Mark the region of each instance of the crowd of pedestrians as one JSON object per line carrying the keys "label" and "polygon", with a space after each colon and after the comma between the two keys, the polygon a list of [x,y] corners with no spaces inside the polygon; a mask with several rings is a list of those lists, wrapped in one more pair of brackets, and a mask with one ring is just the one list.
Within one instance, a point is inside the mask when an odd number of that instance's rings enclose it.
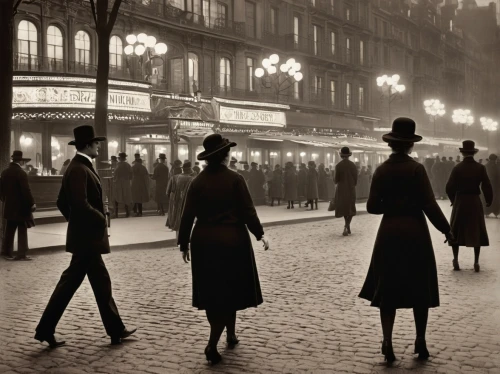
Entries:
{"label": "crowd of pedestrians", "polygon": [[[437,267],[426,217],[445,237],[453,253],[453,270],[460,270],[458,255],[460,246],[475,248],[474,271],[480,272],[479,257],[481,247],[489,245],[484,215],[499,213],[498,191],[500,173],[496,155],[490,155],[485,166],[473,159],[477,151],[473,141],[467,140],[459,150],[464,160],[454,161],[443,157],[421,163],[410,157],[414,144],[423,139],[415,133],[416,123],[408,118],[398,118],[393,123],[391,132],[382,136],[392,151],[389,159],[375,169],[372,176],[370,168],[359,167],[349,159],[353,153],[345,146],[340,151],[341,160],[332,171],[312,161],[299,165],[299,170],[290,162],[283,169],[277,164],[272,171],[267,165],[241,162],[242,170],[238,170],[236,159],[229,159],[230,148],[237,145],[218,134],[209,135],[203,142],[204,150],[197,158],[205,163],[203,170],[189,161],[173,161],[171,171],[165,166],[166,157],[161,153],[151,179],[156,180],[158,211],[161,216],[167,211],[167,226],[176,231],[180,250],[185,263],[192,262],[192,307],[205,311],[211,333],[204,352],[208,361],[215,365],[223,359],[216,347],[225,328],[228,347],[233,348],[240,342],[236,334],[236,312],[264,303],[249,231],[266,249],[270,248],[254,206],[254,200],[268,196],[273,204],[286,200],[288,209],[294,209],[294,202],[304,197],[311,209],[317,209],[318,199],[331,200],[330,207],[345,223],[342,235],[349,237],[351,220],[356,214],[356,196],[362,179],[368,184],[367,212],[383,216],[374,245],[371,261],[359,297],[370,301],[371,306],[379,308],[383,335],[381,352],[389,363],[395,360],[392,336],[397,309],[413,308],[416,330],[414,353],[422,360],[430,356],[426,342],[426,332],[429,309],[440,306]],[[58,322],[85,276],[89,278],[106,331],[114,345],[136,332],[125,327],[112,296],[111,281],[101,255],[110,252],[101,181],[92,164],[103,137],[95,136],[93,126],[79,126],[74,131],[77,154],[67,166],[56,205],[68,222],[66,250],[72,253],[70,265],[63,273],[36,328],[35,338],[53,348],[65,344],[54,336]],[[10,242],[16,229],[22,234],[32,225],[32,213],[36,208],[21,166],[27,161],[18,150],[13,152],[11,166],[2,173],[0,196],[7,207],[4,211],[8,233],[2,246],[4,257],[11,257]],[[114,180],[113,197],[116,204],[125,203],[127,217],[132,200],[137,215],[141,216],[150,177],[137,154],[132,167],[126,162],[127,154],[121,153],[111,160]],[[451,200],[453,208],[449,224],[436,201],[446,196]],[[12,187],[21,182],[21,188]]]}

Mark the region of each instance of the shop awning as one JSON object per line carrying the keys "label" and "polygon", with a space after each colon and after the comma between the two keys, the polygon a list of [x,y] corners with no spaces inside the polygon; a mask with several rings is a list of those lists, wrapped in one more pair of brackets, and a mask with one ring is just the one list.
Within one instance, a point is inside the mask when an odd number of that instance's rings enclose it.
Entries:
{"label": "shop awning", "polygon": [[152,95],[151,101],[152,113],[151,117],[153,121],[171,119],[175,119],[187,121],[213,122],[217,122],[217,121],[213,107],[211,103],[204,102],[188,101],[177,100],[159,95]]}

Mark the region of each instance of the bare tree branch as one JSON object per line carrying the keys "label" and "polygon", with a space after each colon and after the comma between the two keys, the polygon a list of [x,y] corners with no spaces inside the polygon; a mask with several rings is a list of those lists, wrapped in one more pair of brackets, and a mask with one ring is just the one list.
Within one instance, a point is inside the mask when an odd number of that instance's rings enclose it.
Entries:
{"label": "bare tree branch", "polygon": [[123,0],[115,0],[109,19],[107,26],[108,35],[109,34],[111,34],[113,28],[117,18],[119,9],[121,5],[122,1]]}
{"label": "bare tree branch", "polygon": [[17,0],[17,1],[13,8],[13,15],[16,15],[17,13],[18,8],[20,4],[21,4],[23,0]]}
{"label": "bare tree branch", "polygon": [[97,29],[98,26],[97,23],[98,23],[95,2],[94,0],[90,0],[90,4],[91,4],[93,18]]}

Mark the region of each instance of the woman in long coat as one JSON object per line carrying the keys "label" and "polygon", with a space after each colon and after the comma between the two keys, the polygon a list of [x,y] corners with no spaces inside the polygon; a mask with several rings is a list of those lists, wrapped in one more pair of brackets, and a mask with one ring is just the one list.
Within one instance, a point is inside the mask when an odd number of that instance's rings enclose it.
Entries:
{"label": "woman in long coat", "polygon": [[352,219],[356,214],[356,189],[358,174],[357,167],[349,158],[352,154],[348,147],[343,147],[340,153],[340,157],[343,159],[335,166],[335,184],[337,185],[335,197],[335,217],[339,218],[344,217],[345,224],[343,234],[345,236],[351,234],[350,225]]}
{"label": "woman in long coat", "polygon": [[300,163],[299,167],[298,176],[298,196],[299,202],[302,200],[306,200],[306,208],[307,206],[307,169],[305,164],[304,163]]}
{"label": "woman in long coat", "polygon": [[119,208],[119,204],[124,204],[127,218],[130,216],[130,212],[129,207],[132,202],[131,182],[133,175],[131,166],[126,161],[127,155],[121,151],[119,154],[118,162],[113,174],[114,184],[115,214],[115,218],[118,218]]}
{"label": "woman in long coat", "polygon": [[132,181],[132,199],[134,203],[137,217],[142,217],[142,204],[149,202],[149,184],[150,180],[148,171],[145,166],[142,165],[142,159],[136,158],[133,166],[132,167],[132,172],[133,176]]}
{"label": "woman in long coat", "polygon": [[271,206],[274,206],[274,200],[278,200],[278,205],[280,205],[281,198],[282,200],[283,198],[283,172],[279,164],[275,165],[275,169],[272,174],[273,174],[273,177],[271,183],[270,195],[271,199]]}
{"label": "woman in long coat", "polygon": [[430,357],[426,346],[425,335],[429,308],[439,306],[439,296],[436,263],[431,239],[425,216],[441,232],[446,235],[447,240],[453,240],[450,230],[450,226],[437,203],[428,177],[423,165],[413,160],[410,156],[414,143],[419,141],[423,138],[414,134],[416,124],[409,118],[399,118],[394,121],[392,132],[383,136],[383,140],[389,143],[394,153],[374,173],[366,210],[371,214],[383,215],[374,246],[371,262],[365,282],[359,296],[371,302],[371,306],[380,308],[381,321],[384,338],[382,346],[382,352],[389,363],[395,360],[392,344],[392,332],[397,308],[413,308],[417,335],[414,352],[419,354],[420,360]]}
{"label": "woman in long coat", "polygon": [[314,161],[308,161],[308,167],[306,185],[306,194],[307,200],[310,205],[312,211],[314,208],[313,203],[315,203],[315,209],[318,210],[318,200],[319,196],[318,187],[318,172],[316,169],[316,165]]}
{"label": "woman in long coat", "polygon": [[288,201],[287,209],[294,209],[294,202],[298,197],[297,193],[298,187],[298,178],[297,173],[295,167],[292,162],[287,162],[285,166],[284,185],[284,200]]}
{"label": "woman in long coat", "polygon": [[474,154],[478,152],[473,141],[467,140],[463,142],[463,148],[458,148],[463,156],[463,161],[458,164],[453,170],[446,186],[446,192],[453,205],[453,207],[450,221],[453,235],[457,240],[453,243],[449,243],[452,247],[454,256],[453,263],[454,270],[460,270],[458,260],[459,246],[473,247],[475,256],[474,268],[476,272],[480,271],[479,261],[480,247],[489,246],[489,240],[486,228],[484,213],[482,204],[479,196],[481,187],[487,207],[490,207],[493,200],[493,193],[492,186],[487,174],[485,166],[478,163],[473,158]]}
{"label": "woman in long coat", "polygon": [[492,186],[493,192],[493,200],[491,206],[487,207],[484,199],[484,195],[481,195],[483,204],[484,212],[485,216],[489,216],[490,214],[494,214],[497,219],[500,212],[500,172],[499,167],[497,163],[497,157],[495,154],[491,154],[488,159],[488,161],[485,166],[487,174]]}
{"label": "woman in long coat", "polygon": [[188,161],[183,164],[182,169],[183,170],[182,174],[175,175],[172,179],[172,183],[175,183],[175,187],[173,201],[172,214],[168,217],[167,222],[167,226],[176,232],[176,236],[178,236],[178,232],[180,227],[182,211],[183,206],[189,185],[195,176],[193,171],[191,167],[193,165]]}
{"label": "woman in long coat", "polygon": [[[270,248],[255,209],[246,183],[241,175],[230,170],[226,165],[229,158],[229,148],[237,145],[222,138],[219,133],[207,136],[203,143],[205,150],[197,156],[199,160],[206,160],[208,165],[190,184],[182,216],[178,240],[185,262],[189,261],[189,243],[191,243],[192,267],[192,306],[205,311],[211,328],[209,341],[205,351],[206,358],[214,365],[220,361],[221,357],[217,350],[217,344],[225,327],[227,332],[227,343],[229,348],[233,348],[239,341],[235,335],[236,311],[260,305],[263,301],[258,274],[251,241],[248,230],[254,235],[257,240],[262,240],[266,250]],[[196,217],[195,229],[191,228]]]}

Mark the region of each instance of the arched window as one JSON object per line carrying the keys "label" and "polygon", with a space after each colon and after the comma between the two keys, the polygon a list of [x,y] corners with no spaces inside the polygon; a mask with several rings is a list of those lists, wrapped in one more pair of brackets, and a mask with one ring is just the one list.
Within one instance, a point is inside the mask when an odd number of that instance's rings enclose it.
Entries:
{"label": "arched window", "polygon": [[38,34],[36,26],[31,22],[24,20],[19,23],[18,32],[18,64],[17,69],[22,70],[37,70],[38,66],[38,56],[37,44]]}
{"label": "arched window", "polygon": [[231,89],[231,61],[227,58],[224,57],[220,59],[220,65],[219,69],[220,73],[220,77],[219,80],[221,89],[225,91],[230,91]]}
{"label": "arched window", "polygon": [[110,65],[111,69],[117,70],[121,70],[122,64],[122,57],[123,53],[122,40],[117,36],[112,36],[110,39]]}
{"label": "arched window", "polygon": [[52,25],[48,27],[47,34],[47,56],[49,60],[49,67],[51,71],[61,71],[63,67],[64,52],[63,51],[63,38],[61,30],[57,27]]}
{"label": "arched window", "polygon": [[88,33],[81,30],[76,33],[75,39],[75,72],[81,72],[85,73],[89,69],[90,61],[90,37]]}
{"label": "arched window", "polygon": [[197,55],[193,53],[188,53],[188,71],[189,87],[189,91],[192,95],[193,94],[200,89],[199,74],[199,60]]}

